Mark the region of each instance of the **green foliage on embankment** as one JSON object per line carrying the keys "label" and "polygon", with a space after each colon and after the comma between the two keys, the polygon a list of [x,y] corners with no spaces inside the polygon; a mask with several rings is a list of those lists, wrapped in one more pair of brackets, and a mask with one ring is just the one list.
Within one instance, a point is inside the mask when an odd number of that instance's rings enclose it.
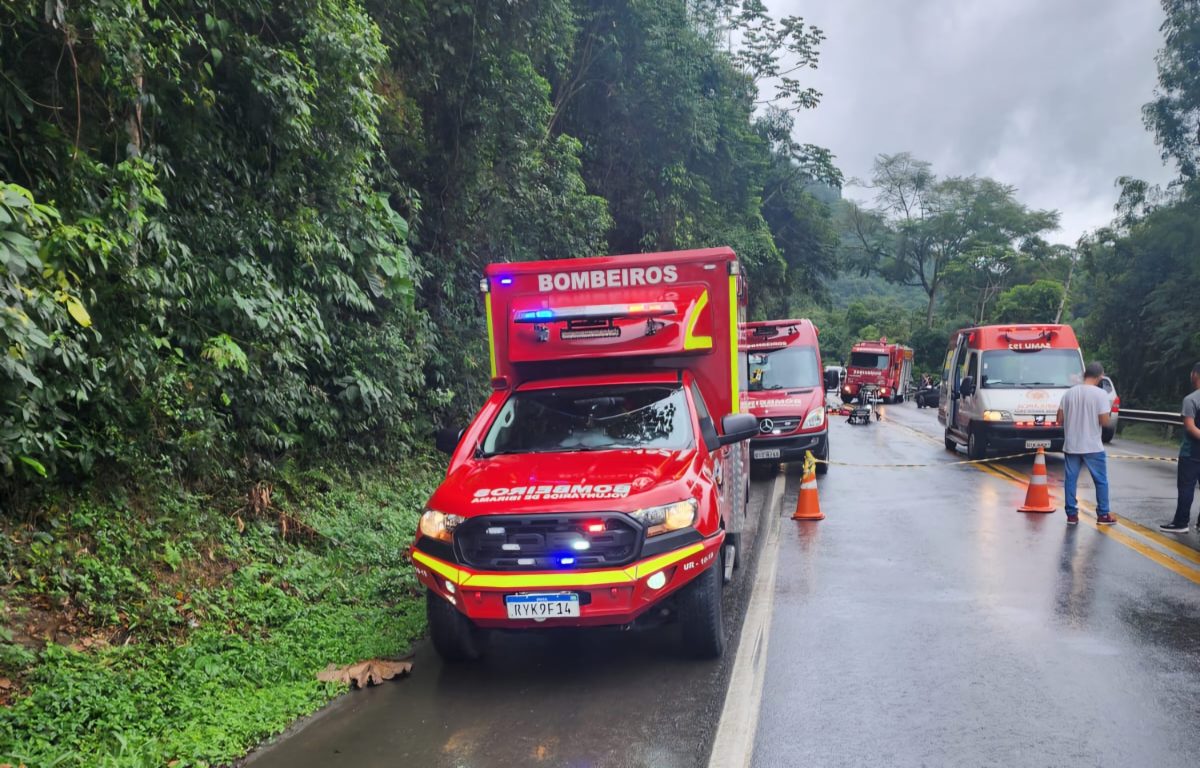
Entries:
{"label": "green foliage on embankment", "polygon": [[[324,666],[403,654],[424,628],[423,594],[402,554],[412,539],[418,511],[440,474],[426,459],[352,473],[284,470],[274,486],[260,485],[249,500],[180,491],[151,498],[100,493],[51,504],[41,525],[14,525],[2,544],[6,570],[5,634],[0,636],[0,676],[12,682],[11,702],[0,710],[0,763],[79,766],[207,765],[229,762],[266,737],[327,702],[343,689],[314,677]],[[30,640],[42,640],[41,651],[29,652]]]}

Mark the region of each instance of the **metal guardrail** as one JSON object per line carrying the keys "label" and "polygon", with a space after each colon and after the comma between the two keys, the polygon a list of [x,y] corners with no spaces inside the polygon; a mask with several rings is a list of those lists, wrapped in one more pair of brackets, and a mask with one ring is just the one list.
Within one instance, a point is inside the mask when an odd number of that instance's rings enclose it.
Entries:
{"label": "metal guardrail", "polygon": [[1178,413],[1147,411],[1122,408],[1118,412],[1120,420],[1181,426],[1182,424],[1182,416]]}

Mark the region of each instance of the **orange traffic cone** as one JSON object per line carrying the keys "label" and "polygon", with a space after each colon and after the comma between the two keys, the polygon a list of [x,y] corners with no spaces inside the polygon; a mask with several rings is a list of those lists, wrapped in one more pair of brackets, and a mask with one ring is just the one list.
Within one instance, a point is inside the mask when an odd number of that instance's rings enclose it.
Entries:
{"label": "orange traffic cone", "polygon": [[795,511],[791,519],[812,521],[825,519],[825,515],[820,510],[815,471],[816,462],[811,452],[807,452],[804,464],[804,472]]}
{"label": "orange traffic cone", "polygon": [[1051,513],[1056,510],[1050,500],[1047,479],[1044,450],[1039,448],[1033,467],[1033,471],[1028,486],[1025,504],[1017,510],[1021,512],[1032,513]]}

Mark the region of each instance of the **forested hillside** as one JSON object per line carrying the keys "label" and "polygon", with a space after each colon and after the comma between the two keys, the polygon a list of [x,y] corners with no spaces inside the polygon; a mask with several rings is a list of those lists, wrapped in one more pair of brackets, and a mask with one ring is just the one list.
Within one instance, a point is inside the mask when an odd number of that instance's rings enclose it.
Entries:
{"label": "forested hillside", "polygon": [[160,2],[15,0],[0,7],[0,285],[6,305],[0,316],[0,480],[5,568],[0,577],[0,762],[91,764],[89,754],[129,765],[227,760],[337,691],[311,677],[315,666],[401,651],[421,628],[411,574],[400,557],[435,474],[425,456],[434,427],[474,411],[487,380],[478,279],[485,263],[727,244],[737,249],[750,276],[756,316],[787,314],[821,298],[837,267],[837,231],[827,201],[834,200],[841,178],[828,152],[793,135],[793,115],[820,102],[804,76],[817,63],[822,33],[797,18],[772,19],[757,0],[528,0],[353,0]]}
{"label": "forested hillside", "polygon": [[739,251],[756,286],[754,312],[771,315],[820,292],[835,269],[835,237],[827,209],[805,190],[815,180],[840,181],[828,153],[793,139],[791,114],[819,102],[801,78],[817,61],[821,33],[797,19],[773,20],[758,2],[382,2],[65,3],[22,0],[0,11],[3,209],[0,272],[6,297],[0,455],[7,497],[45,476],[69,483],[112,470],[203,478],[242,476],[291,456],[398,456],[426,438],[440,413],[472,409],[481,380],[477,280],[484,263],[728,243]]}

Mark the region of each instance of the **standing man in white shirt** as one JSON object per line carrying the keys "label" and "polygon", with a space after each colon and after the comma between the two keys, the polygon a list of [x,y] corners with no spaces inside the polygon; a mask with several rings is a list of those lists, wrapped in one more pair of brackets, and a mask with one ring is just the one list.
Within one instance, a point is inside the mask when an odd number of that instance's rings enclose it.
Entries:
{"label": "standing man in white shirt", "polygon": [[1057,416],[1064,429],[1064,452],[1065,472],[1064,487],[1065,505],[1068,526],[1078,524],[1077,486],[1081,465],[1086,466],[1095,485],[1097,501],[1097,524],[1102,525],[1113,525],[1117,520],[1111,515],[1107,474],[1107,458],[1102,438],[1102,429],[1110,424],[1111,404],[1107,394],[1099,385],[1104,372],[1102,364],[1093,360],[1085,367],[1083,383],[1074,386],[1063,395]]}

